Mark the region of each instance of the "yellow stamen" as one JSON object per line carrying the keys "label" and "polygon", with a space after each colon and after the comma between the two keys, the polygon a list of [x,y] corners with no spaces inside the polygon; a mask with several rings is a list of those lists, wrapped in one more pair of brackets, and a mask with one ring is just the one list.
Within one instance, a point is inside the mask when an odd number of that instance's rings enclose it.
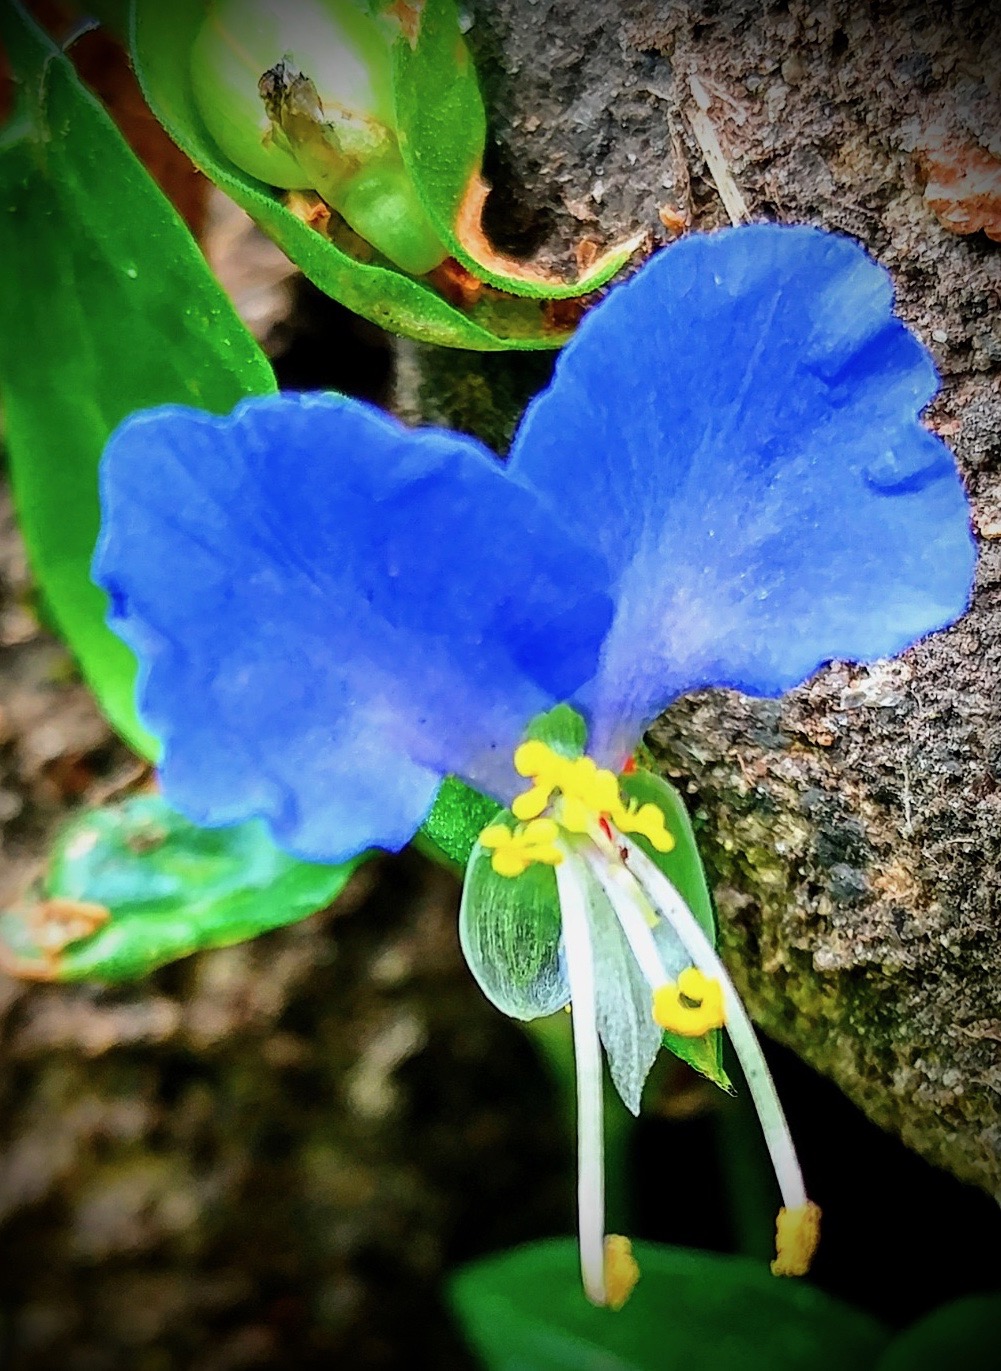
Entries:
{"label": "yellow stamen", "polygon": [[819,1243],[821,1212],[820,1206],[808,1200],[804,1205],[793,1208],[781,1208],[776,1219],[776,1257],[771,1264],[771,1272],[777,1276],[804,1276],[808,1271]]}
{"label": "yellow stamen", "polygon": [[530,740],[519,746],[514,755],[515,771],[533,781],[531,787],[513,800],[512,811],[517,819],[524,821],[539,817],[551,802],[556,791],[560,796],[558,815],[561,826],[570,832],[584,834],[590,832],[596,819],[606,815],[623,833],[637,833],[646,838],[658,852],[668,852],[675,846],[674,839],[666,827],[663,813],[652,801],[641,804],[634,799],[623,800],[618,779],[612,771],[598,767],[592,758],[586,756],[572,759],[561,756],[539,740]]}
{"label": "yellow stamen", "polygon": [[533,777],[542,775],[556,762],[564,761],[545,744],[537,740],[529,740],[519,745],[514,754],[514,766],[519,775]]}
{"label": "yellow stamen", "polygon": [[614,1311],[618,1311],[625,1305],[640,1277],[640,1269],[632,1251],[632,1245],[628,1238],[620,1235],[610,1234],[604,1238],[604,1278],[607,1306]]}
{"label": "yellow stamen", "polygon": [[524,821],[535,819],[541,815],[549,803],[552,792],[551,788],[543,785],[535,785],[527,791],[516,797],[512,804],[512,812],[517,819]]}
{"label": "yellow stamen", "polygon": [[519,876],[534,862],[556,867],[564,860],[564,854],[556,844],[560,829],[553,819],[537,818],[525,824],[519,824],[512,830],[503,824],[490,825],[480,833],[480,843],[491,852],[491,865],[498,875],[511,878]]}
{"label": "yellow stamen", "polygon": [[655,1022],[663,1029],[686,1037],[700,1037],[710,1030],[724,1027],[725,1017],[722,987],[718,981],[707,977],[695,967],[688,967],[680,974],[677,983],[666,983],[654,991],[652,1011]]}
{"label": "yellow stamen", "polygon": [[611,811],[612,820],[623,833],[637,833],[645,837],[657,851],[664,853],[671,851],[675,845],[675,839],[666,827],[663,813],[654,803],[648,802],[641,805],[634,799],[630,799],[626,806],[619,805],[618,809]]}

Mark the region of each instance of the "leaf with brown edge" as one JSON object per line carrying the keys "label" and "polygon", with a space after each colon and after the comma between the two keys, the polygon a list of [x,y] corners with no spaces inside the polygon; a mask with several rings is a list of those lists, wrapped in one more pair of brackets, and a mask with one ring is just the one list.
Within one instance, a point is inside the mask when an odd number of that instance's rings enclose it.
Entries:
{"label": "leaf with brown edge", "polygon": [[455,258],[473,274],[501,290],[526,297],[556,299],[578,297],[604,286],[648,240],[645,230],[595,256],[590,265],[573,280],[536,262],[519,260],[496,250],[483,228],[483,211],[491,188],[482,176],[482,157],[486,139],[486,117],[474,67],[463,38],[454,0],[424,0],[423,5],[407,4],[407,13],[417,17],[416,43],[410,25],[402,29],[393,49],[395,102],[401,152],[426,211]]}

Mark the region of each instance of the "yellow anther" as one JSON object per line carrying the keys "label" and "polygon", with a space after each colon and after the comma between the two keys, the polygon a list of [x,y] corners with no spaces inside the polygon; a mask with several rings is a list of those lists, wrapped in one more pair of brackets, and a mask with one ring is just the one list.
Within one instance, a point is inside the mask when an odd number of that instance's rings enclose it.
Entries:
{"label": "yellow anther", "polygon": [[539,740],[530,740],[517,747],[514,756],[514,766],[519,775],[532,779],[534,783],[530,789],[517,797],[512,804],[512,811],[519,820],[527,820],[540,816],[549,803],[554,791],[561,786],[566,772],[571,763]]}
{"label": "yellow anther", "polygon": [[511,878],[521,875],[533,862],[557,867],[563,860],[564,853],[556,844],[560,829],[553,819],[537,818],[525,824],[519,824],[512,830],[503,824],[490,825],[480,833],[480,843],[491,852],[491,864],[496,874]]}
{"label": "yellow anther", "polygon": [[810,1200],[805,1205],[788,1209],[784,1207],[780,1209],[776,1222],[776,1257],[771,1264],[771,1272],[777,1276],[801,1276],[807,1274],[819,1243],[821,1208]]}
{"label": "yellow anther", "polygon": [[547,745],[535,739],[522,743],[514,752],[514,766],[519,775],[530,777],[541,776],[557,762],[564,761]]}
{"label": "yellow anther", "polygon": [[686,1037],[700,1037],[710,1030],[723,1027],[725,1023],[723,992],[719,981],[704,976],[696,967],[688,967],[681,973],[676,983],[667,983],[654,991],[652,1011],[655,1022],[663,1029]]}
{"label": "yellow anther", "polygon": [[599,768],[590,757],[581,757],[572,763],[561,783],[564,796],[576,799],[589,808],[594,815],[610,812],[621,804],[617,777],[611,771]]}
{"label": "yellow anther", "polygon": [[664,853],[671,851],[675,845],[675,839],[666,826],[663,813],[654,803],[648,802],[639,805],[635,799],[630,799],[628,803],[611,812],[612,820],[623,833],[637,833],[647,838],[655,850]]}
{"label": "yellow anther", "polygon": [[575,834],[591,834],[597,821],[606,816],[624,833],[636,833],[646,838],[658,852],[673,850],[675,840],[667,828],[662,811],[652,802],[639,803],[636,799],[623,800],[616,774],[598,766],[591,757],[565,758],[537,739],[520,744],[514,755],[515,771],[532,781],[531,787],[513,800],[512,812],[519,821],[530,821],[542,815],[558,792],[559,800],[555,811],[562,829]]}
{"label": "yellow anther", "polygon": [[640,1277],[640,1269],[632,1251],[632,1245],[628,1238],[620,1235],[610,1234],[604,1238],[604,1278],[607,1306],[614,1311],[618,1311],[625,1305]]}
{"label": "yellow anther", "polygon": [[540,785],[534,785],[527,791],[517,796],[512,803],[512,812],[518,820],[525,821],[535,819],[541,815],[549,803],[552,793],[552,787]]}

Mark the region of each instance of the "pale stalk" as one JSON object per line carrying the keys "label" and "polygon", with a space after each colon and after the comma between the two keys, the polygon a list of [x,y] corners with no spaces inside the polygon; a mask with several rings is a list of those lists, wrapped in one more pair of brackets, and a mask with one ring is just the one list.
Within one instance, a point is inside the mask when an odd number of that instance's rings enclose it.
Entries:
{"label": "pale stalk", "polygon": [[607,1303],[604,1269],[604,1231],[605,1221],[603,1137],[602,1062],[596,1015],[596,986],[584,882],[576,870],[577,859],[569,853],[564,861],[555,868],[562,916],[563,941],[571,1000],[577,1088],[579,1250],[583,1285],[587,1298],[600,1307]]}
{"label": "pale stalk", "polygon": [[727,972],[714,947],[678,891],[648,856],[625,835],[617,835],[616,840],[625,850],[625,863],[604,863],[603,884],[622,923],[625,906],[635,911],[637,894],[651,903],[655,912],[662,914],[673,928],[699,970],[706,976],[717,980],[723,989],[726,1025],[756,1109],[785,1207],[794,1210],[808,1204],[803,1178],[785,1115],[752,1025]]}

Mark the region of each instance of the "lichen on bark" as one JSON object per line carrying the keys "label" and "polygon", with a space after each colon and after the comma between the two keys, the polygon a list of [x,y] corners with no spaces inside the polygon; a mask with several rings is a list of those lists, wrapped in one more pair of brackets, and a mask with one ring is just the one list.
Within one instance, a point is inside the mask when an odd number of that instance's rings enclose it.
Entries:
{"label": "lichen on bark", "polygon": [[[997,873],[1001,864],[1001,612],[998,601],[1001,518],[1001,250],[981,234],[960,236],[943,225],[925,192],[926,149],[947,132],[959,165],[1001,155],[1001,16],[986,7],[913,3],[864,11],[847,3],[640,3],[622,7],[602,0],[470,0],[468,40],[483,74],[494,139],[487,165],[496,185],[488,220],[498,236],[571,271],[582,241],[601,246],[645,226],[653,243],[668,239],[682,221],[704,230],[725,223],[736,202],[755,218],[820,224],[858,237],[894,274],[900,312],[934,352],[945,384],[928,420],[955,448],[968,483],[982,546],[975,604],[964,622],[891,663],[858,670],[835,664],[779,704],[713,691],[678,703],[648,739],[661,767],[688,789],[713,879],[726,956],[759,1024],[834,1079],[867,1113],[929,1159],[995,1193],[1001,1188],[1001,1005]],[[504,357],[466,359],[408,347],[399,403],[408,413],[456,424],[502,445],[538,376]],[[707,118],[725,164],[711,171]]]}

